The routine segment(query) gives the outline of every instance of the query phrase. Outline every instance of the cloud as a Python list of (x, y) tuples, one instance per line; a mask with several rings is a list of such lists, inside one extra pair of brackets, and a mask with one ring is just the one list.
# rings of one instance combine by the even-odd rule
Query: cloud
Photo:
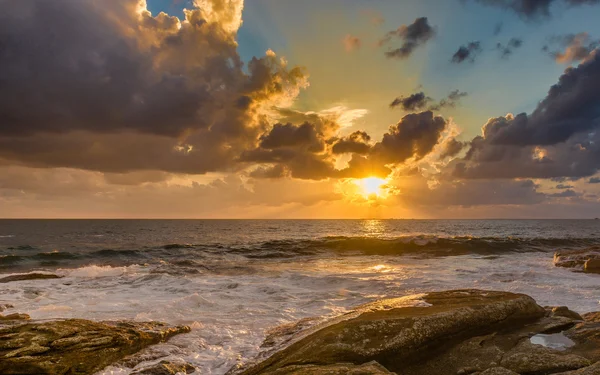
[(307, 82), (303, 69), (290, 67), (272, 52), (261, 58), (253, 58), (245, 68), (237, 52), (236, 32), (241, 24), (242, 1), (206, 0), (195, 2), (201, 7), (186, 11), (184, 21), (163, 13), (153, 16), (145, 10), (144, 1), (128, 0), (103, 4), (90, 0), (61, 0), (59, 7), (55, 2), (37, 1), (3, 2), (5, 11), (0, 16), (0, 44), (4, 47), (0, 62), (0, 138), (0, 158), (36, 166), (72, 167), (102, 171), (159, 170), (174, 172), (204, 173), (234, 167), (235, 157), (244, 150), (255, 145), (261, 135), (269, 126), (265, 117), (273, 106), (288, 106)]
[(343, 44), (346, 51), (347, 52), (352, 52), (359, 49), (361, 46), (361, 39), (357, 37), (349, 34), (347, 35), (346, 35), (342, 41)]
[(467, 44), (459, 47), (459, 48), (452, 57), (451, 62), (459, 64), (465, 61), (474, 62), (476, 58), (482, 51), (481, 44), (478, 40)]
[(388, 106), (392, 109), (398, 107), (407, 112), (425, 109), (432, 111), (438, 111), (444, 108), (454, 108), (462, 98), (468, 96), (467, 92), (462, 92), (458, 90), (454, 90), (445, 98), (436, 103), (433, 98), (427, 96), (422, 92), (416, 93), (406, 97), (398, 97)]
[(434, 116), (430, 110), (425, 112), (409, 114), (405, 116), (395, 125), (390, 126), (388, 132), (384, 134), (382, 140), (373, 146), (372, 155), (376, 160), (380, 160), (385, 164), (405, 162), (407, 159), (412, 158), (418, 160), (423, 158), (432, 151), (437, 144), (441, 137), (442, 132), (446, 129), (449, 124), (445, 119), (440, 116)]
[(600, 0), (474, 0), (482, 4), (509, 9), (525, 19), (530, 20), (548, 18), (551, 14), (551, 6), (555, 3), (570, 6), (593, 5), (600, 3)]
[[(583, 32), (576, 34), (571, 34), (560, 36), (556, 36), (549, 38), (549, 45), (543, 47), (543, 52), (548, 52), (553, 59), (558, 63), (565, 64), (582, 61), (590, 55), (593, 50), (600, 46), (600, 40), (592, 40), (588, 33)], [(550, 45), (554, 45), (565, 50), (558, 50), (550, 51)]]
[(440, 155), (440, 159), (443, 159), (456, 156), (457, 155), (463, 150), (467, 143), (458, 141), (454, 138), (450, 138), (443, 146), (443, 147), (442, 151)]
[(385, 52), (385, 56), (389, 58), (404, 59), (409, 57), (413, 53), (416, 48), (425, 44), (435, 36), (436, 32), (434, 28), (430, 25), (429, 25), (427, 17), (422, 17), (416, 19), (412, 24), (400, 26), (397, 30), (390, 31), (380, 40), (379, 45), (381, 46), (389, 44), (393, 40), (397, 38), (402, 42), (401, 47), (393, 49), (392, 48)]
[(335, 154), (353, 153), (360, 154), (367, 154), (371, 149), (371, 145), (368, 143), (371, 141), (371, 137), (367, 133), (363, 131), (356, 131), (347, 136), (348, 137), (343, 137), (336, 141), (335, 142), (332, 148), (332, 152)]
[(454, 90), (445, 98), (436, 104), (431, 105), (428, 110), (434, 111), (438, 111), (444, 108), (455, 108), (462, 98), (467, 97), (469, 93), (458, 91), (460, 90)]
[(501, 58), (506, 59), (511, 56), (514, 51), (519, 48), (523, 45), (523, 43), (522, 39), (516, 38), (511, 38), (507, 43), (506, 45), (497, 42), (496, 49), (500, 52)]
[(391, 109), (392, 108), (401, 107), (405, 111), (413, 111), (417, 110), (422, 109), (427, 106), (427, 105), (432, 99), (426, 96), (423, 92), (419, 92), (411, 95), (407, 97), (398, 97), (389, 105)]
[(596, 177), (594, 177), (589, 179), (588, 183), (593, 184), (599, 184), (600, 182), (600, 178)]
[(490, 119), (483, 127), (483, 135), (473, 139), (465, 157), (452, 166), (456, 175), (465, 178), (542, 178), (565, 177), (584, 177), (593, 175), (600, 167), (600, 103), (600, 55), (595, 51), (578, 66), (566, 69), (558, 83), (552, 86), (547, 95), (531, 114), (509, 115)]
[(550, 194), (549, 196), (555, 198), (569, 198), (581, 196), (581, 194), (576, 192), (570, 188), (559, 193)]
[(574, 187), (571, 185), (559, 184), (554, 188), (559, 189), (571, 189)]
[(502, 32), (504, 25), (502, 22), (498, 22), (494, 27), (493, 35), (496, 36), (497, 36)]

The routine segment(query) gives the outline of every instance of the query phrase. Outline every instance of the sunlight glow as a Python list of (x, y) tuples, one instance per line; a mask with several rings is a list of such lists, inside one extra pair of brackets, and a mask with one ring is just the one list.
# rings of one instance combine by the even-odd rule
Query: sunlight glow
[(371, 177), (362, 179), (358, 180), (355, 180), (355, 184), (360, 188), (365, 196), (370, 196), (372, 195), (381, 196), (383, 192), (382, 187), (388, 182), (385, 180), (380, 178), (374, 177)]

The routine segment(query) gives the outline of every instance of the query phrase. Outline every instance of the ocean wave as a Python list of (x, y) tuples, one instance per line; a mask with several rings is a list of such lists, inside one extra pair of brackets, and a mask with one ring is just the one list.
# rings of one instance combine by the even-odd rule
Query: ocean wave
[(600, 244), (600, 238), (537, 238), (465, 237), (413, 236), (389, 237), (362, 237), (332, 236), (311, 240), (276, 240), (264, 242), (255, 246), (251, 246), (233, 250), (250, 258), (277, 258), (292, 257), (300, 255), (311, 255), (326, 251), (339, 253), (341, 255), (404, 255), (445, 256), (475, 254), (485, 255), (512, 252), (537, 252), (586, 247)]
[(344, 236), (333, 236), (311, 239), (286, 239), (229, 245), (223, 244), (183, 244), (173, 243), (165, 245), (142, 246), (138, 249), (84, 249), (73, 251), (59, 251), (30, 253), (30, 247), (22, 246), (0, 251), (0, 269), (13, 268), (28, 269), (32, 267), (73, 268), (93, 265), (118, 267), (139, 264), (151, 265), (156, 272), (179, 274), (215, 273), (222, 272), (224, 267), (231, 272), (247, 272), (232, 269), (231, 261), (235, 260), (237, 266), (242, 258), (252, 262), (264, 260), (291, 259), (298, 257), (311, 257), (331, 253), (341, 256), (371, 255), (432, 257), (455, 256), (472, 254), (488, 257), (492, 257), (507, 253), (546, 252), (584, 248), (600, 244), (600, 238), (523, 238), (501, 237), (446, 237), (423, 235), (392, 237)]

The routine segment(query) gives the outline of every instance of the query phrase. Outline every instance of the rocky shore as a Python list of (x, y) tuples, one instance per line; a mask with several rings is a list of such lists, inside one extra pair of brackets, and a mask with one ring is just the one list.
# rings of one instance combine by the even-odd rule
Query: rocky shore
[[(467, 374), (498, 375), (506, 374), (537, 375), (551, 374), (576, 375), (600, 374), (600, 313), (594, 313), (581, 316), (565, 307), (540, 307), (530, 296), (501, 292), (470, 290), (458, 290), (385, 300), (362, 306), (349, 313), (317, 326), (297, 332), (292, 328), (281, 333), (282, 347), (266, 352), (261, 361), (243, 368), (232, 369), (229, 374), (254, 375), (370, 374), (427, 375)], [(271, 342), (279, 341), (270, 337)]]
[[(454, 290), (388, 299), (360, 306), (345, 314), (324, 322), (317, 319), (308, 319), (273, 330), (262, 346), (263, 352), (251, 363), (231, 369), (229, 375), (366, 375), (370, 374), (427, 375), (508, 375), (512, 374), (531, 375), (560, 374), (565, 375), (600, 375), (600, 313), (579, 314), (564, 307), (541, 307), (530, 296), (505, 292), (474, 290)], [(44, 374), (57, 375), (93, 374), (110, 365), (120, 365), (136, 375), (200, 374), (200, 370), (188, 363), (173, 363), (158, 357), (153, 359), (154, 366), (140, 368), (140, 362), (148, 357), (145, 348), (191, 330), (185, 326), (175, 327), (155, 322), (96, 322), (80, 319), (33, 321), (27, 315), (13, 312), (13, 306), (1, 306), (11, 314), (0, 315), (0, 375)], [(49, 276), (41, 274), (36, 276), (14, 277), (6, 282)]]

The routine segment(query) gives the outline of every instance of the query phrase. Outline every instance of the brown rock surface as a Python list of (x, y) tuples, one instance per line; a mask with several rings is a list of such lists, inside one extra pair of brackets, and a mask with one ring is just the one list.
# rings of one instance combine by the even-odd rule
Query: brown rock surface
[(580, 271), (584, 271), (585, 263), (589, 260), (600, 260), (600, 247), (596, 246), (590, 248), (574, 250), (557, 251), (554, 255), (554, 266), (561, 267), (572, 268)]
[[(435, 293), (396, 299), (385, 300), (362, 306), (347, 314), (299, 332), (283, 341), (283, 349), (263, 355), (264, 360), (241, 370), (231, 370), (230, 373), (246, 375), (286, 375), (290, 374), (307, 375), (348, 373), (374, 361), (380, 369), (365, 374), (382, 374), (386, 371), (404, 375), (445, 375), (449, 374), (468, 375), (539, 375), (564, 373), (571, 375), (586, 375), (597, 374), (597, 365), (590, 365), (600, 359), (600, 313), (581, 315), (563, 306), (543, 309), (527, 296), (519, 294), (473, 290), (462, 290)], [(531, 343), (530, 337), (542, 333), (547, 341), (561, 336), (562, 351)]]
[(101, 323), (76, 319), (25, 323), (15, 321), (7, 322), (0, 325), (0, 374), (7, 375), (20, 374), (31, 374), (66, 375), (91, 374), (115, 362), (148, 346), (164, 341), (177, 334), (189, 332), (189, 327), (173, 327), (154, 322), (144, 323), (111, 322)]

